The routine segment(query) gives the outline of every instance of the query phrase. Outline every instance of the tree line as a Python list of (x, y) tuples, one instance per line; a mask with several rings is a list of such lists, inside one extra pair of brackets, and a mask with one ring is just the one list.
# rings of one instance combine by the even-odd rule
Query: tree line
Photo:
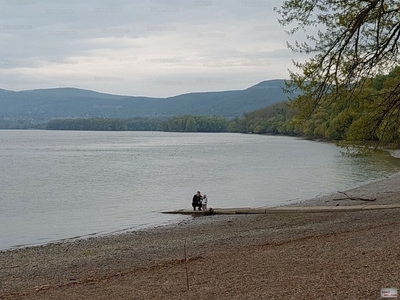
[(229, 118), (218, 116), (202, 116), (186, 115), (173, 117), (168, 119), (152, 118), (132, 118), (126, 119), (104, 118), (83, 118), (53, 119), (46, 124), (45, 129), (50, 130), (78, 130), (111, 131), (153, 131), (176, 132), (221, 132), (244, 133), (269, 134), (284, 134), (295, 135), (294, 128), (289, 122), (294, 115), (296, 111), (289, 107), (287, 103), (281, 102), (249, 113), (245, 113), (243, 117)]
[(227, 132), (229, 127), (229, 122), (226, 118), (218, 116), (198, 116), (186, 115), (184, 116), (173, 117), (169, 119), (151, 118), (130, 118), (126, 119), (104, 118), (94, 117), (96, 118), (81, 118), (59, 119), (54, 119), (48, 122), (46, 126), (46, 130), (85, 130), (108, 131), (156, 131), (179, 132)]

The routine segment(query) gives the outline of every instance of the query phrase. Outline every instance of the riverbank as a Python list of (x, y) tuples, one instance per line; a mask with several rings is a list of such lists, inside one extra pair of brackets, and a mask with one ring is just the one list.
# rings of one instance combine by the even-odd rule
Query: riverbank
[[(380, 288), (400, 288), (399, 272), (400, 264), (398, 250), (400, 246), (400, 209), (333, 213), (253, 215), (203, 216), (175, 225), (160, 227), (149, 230), (29, 248), (0, 252), (0, 299), (322, 299), (379, 299)], [(400, 204), (400, 173), (345, 192), (353, 198), (374, 199), (367, 204)], [(345, 195), (338, 193), (295, 204), (303, 206), (330, 205), (364, 205), (366, 201), (345, 199), (335, 201)]]

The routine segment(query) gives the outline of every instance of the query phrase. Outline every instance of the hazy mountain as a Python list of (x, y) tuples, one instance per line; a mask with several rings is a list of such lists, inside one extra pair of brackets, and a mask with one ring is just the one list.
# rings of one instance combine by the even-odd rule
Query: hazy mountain
[(30, 90), (17, 92), (0, 89), (0, 119), (23, 119), (30, 118), (34, 120), (48, 120), (52, 118), (79, 117), (105, 117), (122, 118), (152, 116), (160, 117), (164, 116), (168, 117), (187, 114), (196, 115), (212, 115), (229, 117), (240, 116), (244, 113), (267, 106), (276, 102), (287, 100), (287, 96), (282, 90), (285, 80), (272, 80), (263, 82), (243, 90), (191, 93), (165, 98), (157, 98), (113, 95), (73, 88), (61, 88)]

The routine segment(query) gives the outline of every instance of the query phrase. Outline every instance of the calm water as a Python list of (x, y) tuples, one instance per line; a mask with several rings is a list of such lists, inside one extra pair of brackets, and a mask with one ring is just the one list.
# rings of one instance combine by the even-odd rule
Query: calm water
[(0, 249), (41, 244), (59, 240), (133, 230), (175, 222), (192, 217), (162, 214), (161, 211), (190, 208), (192, 195), (198, 190), (208, 195), (210, 207), (262, 207), (282, 205), (347, 188), (391, 174), (400, 170), (398, 159), (383, 155), (360, 159), (349, 158), (340, 154), (340, 149), (331, 144), (307, 141), (295, 138), (271, 136), (231, 134), (173, 133), (149, 132), (92, 132), (70, 131), (22, 131), (0, 130), (0, 236)]

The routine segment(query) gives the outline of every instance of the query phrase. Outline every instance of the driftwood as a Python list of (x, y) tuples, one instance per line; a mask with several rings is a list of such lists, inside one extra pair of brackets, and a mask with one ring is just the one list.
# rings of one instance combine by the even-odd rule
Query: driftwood
[(346, 192), (341, 192), (339, 191), (337, 192), (343, 194), (347, 197), (341, 198), (332, 199), (335, 201), (344, 200), (353, 200), (370, 201), (374, 201), (377, 199), (375, 198), (366, 198), (356, 197), (352, 197), (345, 193)]

